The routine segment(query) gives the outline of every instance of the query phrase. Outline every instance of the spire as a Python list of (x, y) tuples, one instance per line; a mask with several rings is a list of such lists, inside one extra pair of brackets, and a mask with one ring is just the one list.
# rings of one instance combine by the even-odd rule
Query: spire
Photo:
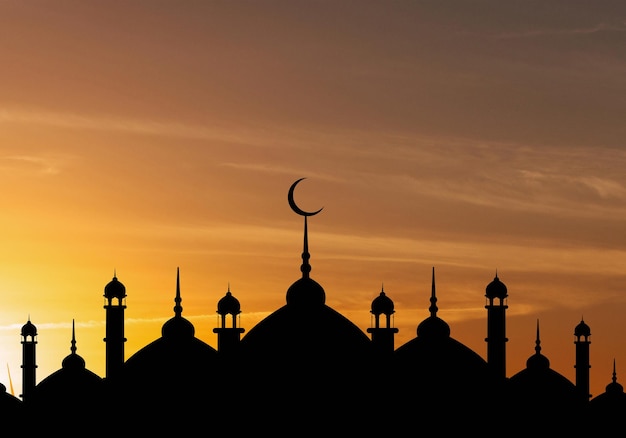
[(301, 266), (302, 278), (309, 278), (309, 274), (311, 270), (311, 267), (309, 263), (310, 255), (308, 248), (308, 235), (307, 216), (304, 216), (304, 237), (302, 257), (302, 261), (303, 261)]
[(613, 362), (613, 368), (612, 379), (612, 383), (614, 383), (614, 385), (617, 381), (616, 372), (616, 362), (614, 357)]
[(75, 328), (75, 322), (73, 318), (72, 323), (72, 333), (71, 346), (70, 351), (71, 349), (71, 354), (76, 354), (77, 349), (76, 345)]
[(162, 336), (166, 338), (178, 338), (185, 337), (187, 338), (195, 336), (195, 328), (189, 321), (182, 316), (182, 308), (181, 303), (182, 301), (180, 287), (180, 271), (177, 267), (176, 287), (174, 312), (174, 316), (167, 321), (165, 323), (162, 327)]
[(175, 313), (175, 317), (181, 317), (182, 315), (182, 311), (183, 309), (181, 305), (182, 300), (180, 290), (180, 282), (179, 267), (177, 267), (176, 289), (175, 301), (175, 305), (173, 309)]
[(437, 315), (438, 308), (436, 304), (437, 300), (436, 294), (435, 279), (435, 270), (433, 266), (432, 271), (432, 278), (431, 295), (430, 302), (431, 304), (429, 308), (430, 313), (432, 317), (436, 317)]
[(63, 359), (62, 364), (62, 368), (73, 368), (71, 369), (85, 368), (85, 362), (83, 358), (76, 353), (77, 349), (76, 345), (75, 326), (75, 321), (73, 318), (72, 323), (72, 332), (71, 345), (70, 349), (71, 353)]
[(540, 355), (541, 349), (540, 343), (541, 343), (540, 339), (539, 320), (540, 319), (537, 319), (536, 326), (536, 332), (535, 351), (537, 355)]

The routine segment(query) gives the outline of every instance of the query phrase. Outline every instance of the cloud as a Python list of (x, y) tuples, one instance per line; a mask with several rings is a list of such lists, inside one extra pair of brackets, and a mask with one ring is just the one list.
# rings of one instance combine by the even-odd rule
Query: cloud
[(603, 23), (599, 23), (593, 26), (579, 28), (559, 29), (541, 29), (516, 32), (510, 32), (498, 34), (496, 38), (503, 39), (534, 38), (555, 35), (571, 35), (573, 36), (594, 34), (604, 32), (626, 32), (626, 24), (624, 23), (613, 24)]
[(0, 170), (5, 171), (19, 171), (30, 172), (42, 175), (56, 175), (62, 172), (61, 171), (70, 160), (70, 156), (33, 155), (8, 155), (6, 156), (0, 157)]
[(82, 115), (66, 112), (57, 112), (37, 110), (25, 110), (10, 108), (0, 109), (0, 123), (27, 124), (43, 125), (67, 129), (82, 129), (130, 133), (146, 135), (207, 140), (217, 140), (225, 142), (255, 144), (253, 135), (246, 135), (246, 129), (243, 125), (233, 129), (224, 126), (213, 125), (209, 126), (135, 118), (126, 118), (97, 115)]

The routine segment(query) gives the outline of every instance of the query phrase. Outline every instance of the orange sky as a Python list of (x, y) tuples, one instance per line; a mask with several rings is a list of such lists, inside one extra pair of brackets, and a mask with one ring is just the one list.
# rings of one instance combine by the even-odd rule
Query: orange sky
[(534, 350), (536, 320), (540, 321), (542, 350), (556, 370), (574, 381), (574, 328), (583, 317), (591, 328), (591, 394), (598, 395), (610, 381), (614, 357), (619, 377), (626, 376), (626, 123), (626, 2), (536, 1), (511, 2), (241, 1), (4, 1), (0, 2), (0, 183), (3, 188), (0, 198), (0, 358), (7, 366), (0, 379), (9, 388), (9, 371), (16, 395), (21, 392), (21, 327), (29, 317), (38, 329), (38, 381), (58, 369), (70, 350), (71, 324), (75, 319), (78, 352), (93, 372), (104, 375), (104, 330), (103, 289), (115, 272), (127, 288), (126, 357), (159, 336), (162, 323), (173, 315), (176, 269), (180, 267), (183, 314), (195, 324), (197, 336), (215, 347), (216, 304), (229, 287), (242, 304), (241, 325), (247, 329), (284, 304), (287, 287), (300, 276), (303, 220), (288, 208), (287, 191), (296, 178), (307, 177), (296, 189), (295, 199), (304, 210), (325, 209), (308, 222), (312, 277), (326, 289), (327, 303), (365, 330), (370, 326), (369, 305), (383, 287), (396, 304), (397, 346), (414, 337), (417, 324), (428, 315), (431, 269), (435, 267), (440, 317), (450, 324), (453, 336), (485, 357), (486, 315), (483, 290), (497, 272), (509, 290), (507, 374), (521, 370)]

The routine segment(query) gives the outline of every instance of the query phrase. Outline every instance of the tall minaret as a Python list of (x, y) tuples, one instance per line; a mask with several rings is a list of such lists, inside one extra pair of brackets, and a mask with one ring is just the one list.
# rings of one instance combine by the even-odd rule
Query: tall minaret
[(22, 344), (22, 391), (20, 395), (23, 401), (28, 401), (36, 385), (36, 367), (37, 369), (36, 358), (37, 330), (35, 325), (32, 324), (29, 316), (27, 323), (21, 328)]
[[(241, 313), (239, 301), (231, 294), (230, 285), (229, 285), (225, 296), (218, 301), (217, 312), (220, 318), (220, 327), (214, 328), (213, 332), (217, 334), (218, 340), (218, 351), (227, 353), (234, 350), (239, 344), (241, 334), (245, 331), (242, 327), (237, 327), (237, 316)], [(231, 315), (231, 326), (227, 327), (227, 315)]]
[[(385, 294), (383, 286), (381, 289), (381, 293), (372, 301), (371, 310), (374, 320), (374, 326), (367, 329), (367, 332), (371, 334), (372, 343), (376, 351), (383, 354), (392, 353), (394, 350), (394, 335), (398, 332), (398, 328), (393, 327), (391, 315), (395, 313), (393, 301)], [(380, 319), (380, 315), (385, 315), (385, 324), (381, 328)]]
[(485, 297), (486, 297), (487, 321), (487, 338), (484, 339), (487, 343), (487, 361), (489, 366), (498, 377), (506, 378), (506, 343), (508, 339), (506, 336), (506, 314), (508, 293), (505, 284), (500, 281), (496, 272), (494, 280), (487, 285)]
[(106, 311), (106, 337), (103, 339), (106, 345), (106, 378), (114, 377), (121, 368), (125, 360), (124, 351), (124, 346), (127, 339), (124, 336), (124, 311), (126, 307), (126, 288), (117, 278), (115, 272), (113, 278), (104, 288), (104, 308)]
[(576, 389), (580, 396), (582, 402), (587, 402), (591, 398), (590, 389), (590, 353), (589, 346), (591, 342), (589, 340), (591, 333), (590, 328), (581, 317), (581, 321), (575, 328), (574, 334), (575, 338), (575, 356), (576, 356), (574, 368), (575, 368), (575, 379)]

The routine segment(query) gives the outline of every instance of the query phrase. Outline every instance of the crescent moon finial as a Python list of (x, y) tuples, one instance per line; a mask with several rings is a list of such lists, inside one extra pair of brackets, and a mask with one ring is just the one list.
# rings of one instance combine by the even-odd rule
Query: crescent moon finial
[(323, 207), (316, 211), (312, 212), (308, 212), (303, 210), (299, 208), (295, 202), (293, 194), (295, 189), (296, 185), (305, 178), (300, 178), (293, 183), (290, 188), (288, 194), (288, 201), (290, 206), (293, 211), (299, 215), (307, 217), (308, 216), (312, 216), (318, 214), (323, 208)]

